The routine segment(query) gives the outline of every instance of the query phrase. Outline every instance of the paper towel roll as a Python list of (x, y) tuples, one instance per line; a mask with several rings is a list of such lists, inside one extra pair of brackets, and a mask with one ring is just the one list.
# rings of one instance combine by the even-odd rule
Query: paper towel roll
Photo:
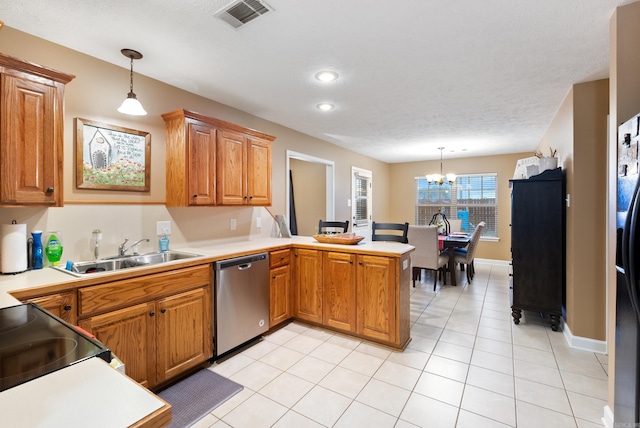
[(0, 227), (0, 271), (3, 273), (15, 273), (22, 272), (27, 270), (27, 241), (26, 224), (2, 224)]

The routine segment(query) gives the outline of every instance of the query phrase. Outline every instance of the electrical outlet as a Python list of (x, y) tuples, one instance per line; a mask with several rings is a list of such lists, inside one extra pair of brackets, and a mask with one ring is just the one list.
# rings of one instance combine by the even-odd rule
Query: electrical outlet
[(157, 234), (158, 236), (165, 235), (170, 235), (171, 233), (171, 221), (157, 221), (156, 225), (157, 229)]
[(237, 226), (237, 220), (235, 219), (231, 219), (230, 222), (230, 230), (236, 230)]
[(257, 228), (261, 228), (261, 217), (257, 217), (256, 220), (256, 226)]

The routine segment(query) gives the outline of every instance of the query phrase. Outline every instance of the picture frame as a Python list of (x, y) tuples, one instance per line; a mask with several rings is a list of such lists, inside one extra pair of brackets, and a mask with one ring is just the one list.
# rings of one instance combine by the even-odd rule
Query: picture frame
[(150, 188), (151, 161), (151, 133), (79, 118), (76, 118), (76, 188), (84, 189), (149, 192)]

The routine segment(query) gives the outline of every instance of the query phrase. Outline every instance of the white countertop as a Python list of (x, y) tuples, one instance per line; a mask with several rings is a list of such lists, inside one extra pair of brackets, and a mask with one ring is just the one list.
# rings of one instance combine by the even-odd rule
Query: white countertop
[[(108, 427), (128, 426), (163, 406), (164, 402), (134, 381), (123, 375), (98, 358), (91, 359), (65, 368), (0, 393), (0, 412), (3, 426), (20, 427), (73, 427), (77, 426)], [(387, 242), (361, 242), (356, 245), (321, 244), (311, 237), (296, 237), (290, 238), (269, 238), (191, 247), (185, 246), (174, 250), (201, 254), (203, 262), (220, 260), (238, 255), (266, 251), (295, 244), (317, 248), (370, 253), (382, 253), (399, 256), (415, 249), (410, 245)], [(12, 306), (21, 303), (8, 293), (34, 287), (73, 283), (82, 279), (51, 268), (46, 268), (13, 275), (0, 275), (0, 307)], [(126, 271), (141, 270), (145, 268), (131, 268)], [(107, 277), (109, 273), (92, 274)]]

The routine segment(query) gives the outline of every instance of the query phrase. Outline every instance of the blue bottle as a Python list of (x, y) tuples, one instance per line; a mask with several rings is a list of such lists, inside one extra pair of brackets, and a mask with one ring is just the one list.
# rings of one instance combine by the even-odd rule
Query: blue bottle
[(43, 268), (43, 254), (42, 235), (42, 231), (32, 231), (33, 245), (33, 261), (32, 265), (34, 270)]

